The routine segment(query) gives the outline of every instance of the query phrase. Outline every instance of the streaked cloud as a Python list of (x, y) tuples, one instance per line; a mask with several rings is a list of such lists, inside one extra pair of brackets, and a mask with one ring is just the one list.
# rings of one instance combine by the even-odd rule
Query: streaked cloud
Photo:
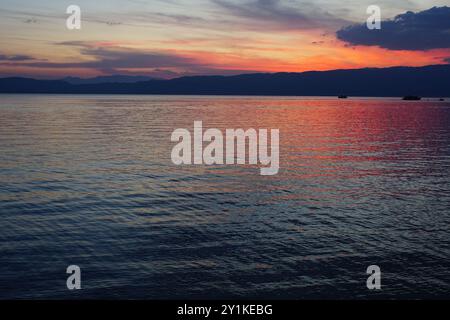
[(26, 56), (12, 56), (0, 55), (0, 66), (35, 68), (42, 69), (66, 69), (70, 70), (79, 69), (84, 69), (95, 70), (102, 74), (143, 74), (166, 78), (170, 78), (188, 75), (213, 74), (220, 74), (229, 75), (247, 72), (249, 70), (235, 69), (223, 69), (210, 63), (205, 63), (198, 59), (181, 54), (152, 51), (139, 50), (115, 46), (109, 43), (94, 43), (79, 41), (68, 41), (55, 44), (61, 46), (78, 47), (83, 61), (70, 62), (38, 61), (32, 57)]
[(300, 30), (322, 28), (324, 29), (339, 26), (349, 22), (337, 16), (334, 16), (327, 11), (317, 6), (312, 2), (296, 1), (266, 0), (246, 0), (242, 1), (222, 0), (212, 0), (215, 4), (229, 12), (235, 17), (239, 17), (247, 19), (246, 25), (252, 23), (260, 27), (264, 26), (269, 29)]
[[(84, 61), (70, 62), (52, 62), (48, 61), (42, 62), (35, 62), (27, 63), (25, 66), (37, 68), (91, 68), (105, 73), (116, 72), (120, 69), (138, 69), (153, 68), (176, 67), (186, 67), (199, 66), (200, 64), (192, 59), (174, 54), (169, 54), (157, 52), (135, 50), (131, 49), (109, 46), (96, 46), (96, 44), (80, 41), (59, 42), (59, 45), (66, 46), (72, 46), (79, 47), (81, 56)], [(14, 60), (10, 57), (9, 61), (24, 61), (29, 59)]]
[(0, 61), (25, 61), (36, 60), (32, 57), (27, 55), (10, 55), (0, 54)]

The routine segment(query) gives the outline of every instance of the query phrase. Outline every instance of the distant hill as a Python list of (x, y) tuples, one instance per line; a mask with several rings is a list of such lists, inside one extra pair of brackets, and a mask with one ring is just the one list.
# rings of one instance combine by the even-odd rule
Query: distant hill
[(116, 75), (109, 76), (101, 76), (90, 78), (68, 77), (60, 80), (67, 82), (71, 84), (90, 84), (111, 83), (133, 83), (146, 81), (157, 80), (154, 78), (143, 76), (138, 76)]
[(108, 83), (72, 84), (67, 81), (56, 80), (37, 80), (22, 78), (6, 78), (0, 79), (0, 93), (56, 93), (79, 94), (172, 94), (195, 95), (266, 95), (305, 96), (332, 96), (345, 95), (352, 96), (399, 97), (409, 95), (414, 95), (426, 97), (450, 97), (450, 65), (432, 65), (434, 66), (416, 67), (370, 68), (362, 69), (325, 71), (321, 72), (245, 74), (234, 76), (206, 76), (184, 77), (168, 80), (155, 80), (130, 83)]

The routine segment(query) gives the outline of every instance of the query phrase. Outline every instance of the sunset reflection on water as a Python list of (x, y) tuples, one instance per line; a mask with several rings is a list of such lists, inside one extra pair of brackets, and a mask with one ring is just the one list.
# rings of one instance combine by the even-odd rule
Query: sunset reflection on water
[[(450, 103), (434, 101), (406, 102), (395, 99), (362, 99), (251, 97), (125, 96), (62, 96), (4, 95), (0, 107), (0, 247), (2, 251), (0, 269), (0, 298), (115, 298), (261, 298), (299, 298), (444, 297), (449, 291), (450, 161)], [(171, 132), (179, 127), (193, 130), (193, 122), (202, 120), (204, 128), (280, 129), (280, 173), (274, 176), (260, 176), (258, 166), (174, 166), (171, 161)], [(72, 263), (80, 264), (85, 275), (84, 290), (76, 294), (65, 291), (65, 268)], [(365, 286), (365, 269), (377, 263), (384, 272), (382, 292), (369, 292)]]

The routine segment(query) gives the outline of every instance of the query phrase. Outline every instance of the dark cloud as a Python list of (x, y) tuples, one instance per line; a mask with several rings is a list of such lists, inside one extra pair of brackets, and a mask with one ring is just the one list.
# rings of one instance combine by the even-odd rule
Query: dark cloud
[(31, 24), (38, 23), (38, 20), (34, 18), (29, 18), (25, 20), (24, 19), (24, 23)]
[[(88, 61), (72, 62), (28, 61), (19, 59), (2, 62), (0, 60), (0, 65), (14, 67), (22, 67), (52, 69), (90, 69), (98, 71), (103, 74), (143, 74), (166, 78), (171, 78), (184, 75), (208, 75), (213, 74), (228, 75), (241, 74), (250, 70), (229, 70), (217, 68), (200, 62), (195, 59), (175, 54), (155, 52), (139, 51), (111, 46), (104, 47), (98, 46), (92, 43), (80, 41), (68, 41), (66, 42), (55, 43), (55, 45), (60, 45), (78, 47), (83, 57), (92, 59)], [(180, 70), (175, 72), (170, 69)]]
[(13, 61), (11, 62), (18, 61), (23, 61), (36, 60), (32, 57), (27, 55), (8, 55), (0, 54), (0, 61)]
[(102, 72), (117, 72), (118, 69), (135, 69), (156, 68), (181, 67), (198, 66), (198, 63), (192, 59), (173, 54), (139, 51), (128, 49), (113, 47), (97, 47), (88, 43), (80, 41), (70, 41), (68, 42), (57, 43), (60, 45), (80, 47), (80, 53), (85, 57), (92, 58), (92, 61), (68, 62), (61, 63), (57, 62), (39, 62), (27, 63), (26, 66), (40, 68), (86, 68), (98, 70)]
[(249, 0), (236, 2), (227, 0), (214, 0), (212, 1), (235, 16), (251, 20), (248, 22), (258, 23), (259, 27), (264, 26), (273, 29), (309, 29), (341, 26), (348, 22), (333, 15), (319, 8), (311, 3), (300, 3), (296, 1), (291, 1), (287, 3), (280, 0)]
[(169, 54), (152, 52), (141, 52), (127, 49), (107, 48), (89, 48), (82, 50), (82, 54), (96, 58), (98, 60), (91, 62), (87, 62), (81, 63), (82, 66), (92, 68), (101, 69), (124, 68), (149, 68), (172, 67), (181, 67), (196, 64), (196, 62), (191, 59), (173, 54)]
[(353, 45), (378, 46), (384, 48), (394, 50), (425, 50), (441, 48), (450, 48), (450, 7), (444, 7), (434, 7), (430, 9), (416, 13), (410, 11), (396, 16), (393, 20), (382, 21), (381, 26), (381, 30), (369, 30), (365, 24), (353, 25), (337, 31), (337, 38)]

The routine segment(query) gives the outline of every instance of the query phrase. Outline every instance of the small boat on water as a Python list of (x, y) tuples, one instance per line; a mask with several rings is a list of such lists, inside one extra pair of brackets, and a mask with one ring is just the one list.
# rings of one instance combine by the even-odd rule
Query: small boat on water
[(346, 99), (349, 97), (345, 95), (339, 95), (338, 98), (341, 99)]
[(422, 98), (418, 96), (406, 96), (402, 98), (404, 99), (402, 100), (409, 101), (420, 101)]
[(439, 101), (445, 101), (445, 99), (444, 98), (440, 98)]

